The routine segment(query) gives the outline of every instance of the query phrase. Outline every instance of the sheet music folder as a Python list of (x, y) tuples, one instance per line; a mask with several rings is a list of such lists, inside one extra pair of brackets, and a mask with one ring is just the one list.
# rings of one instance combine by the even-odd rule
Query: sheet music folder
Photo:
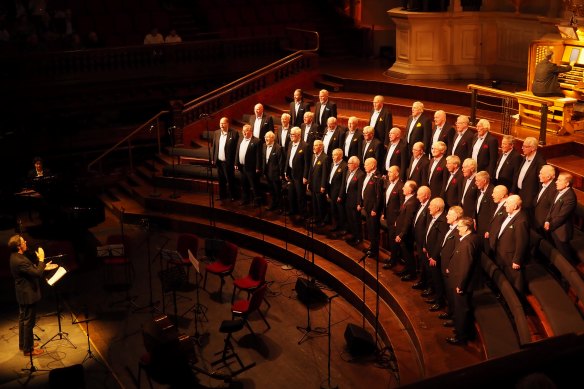
[(192, 253), (189, 248), (188, 253), (189, 259), (193, 266), (197, 272), (198, 273), (200, 273), (200, 263)]
[(51, 286), (52, 286), (62, 278), (67, 272), (67, 271), (64, 267), (60, 266), (59, 267), (52, 276), (48, 279), (47, 278), (47, 283)]

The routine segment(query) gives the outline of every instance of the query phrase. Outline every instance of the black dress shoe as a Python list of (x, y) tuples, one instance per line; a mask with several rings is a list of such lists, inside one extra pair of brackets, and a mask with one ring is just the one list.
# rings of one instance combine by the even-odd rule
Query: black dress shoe
[(401, 271), (393, 273), (397, 276), (401, 277), (406, 275), (409, 273), (405, 270), (403, 270)]
[(428, 297), (434, 294), (434, 290), (431, 288), (426, 288), (421, 294), (422, 297)]
[(416, 282), (413, 286), (412, 284), (412, 289), (421, 290), (426, 289), (426, 285), (421, 281), (418, 281), (420, 282)]
[(443, 305), (439, 303), (437, 303), (433, 305), (429, 308), (429, 311), (434, 312), (442, 309), (443, 307)]
[(448, 321), (444, 321), (443, 324), (444, 327), (454, 327), (454, 321), (452, 320), (446, 320)]
[(439, 315), (438, 316), (439, 319), (446, 320), (451, 319), (451, 315), (447, 314), (449, 313), (444, 312)]
[(412, 281), (416, 279), (416, 277), (410, 274), (407, 274), (401, 277), (401, 281)]
[(466, 341), (455, 336), (451, 337), (446, 338), (446, 340), (449, 344), (456, 345), (462, 345), (466, 343)]
[(439, 300), (435, 298), (428, 298), (430, 299), (425, 299), (424, 301), (429, 304), (438, 304), (439, 302)]

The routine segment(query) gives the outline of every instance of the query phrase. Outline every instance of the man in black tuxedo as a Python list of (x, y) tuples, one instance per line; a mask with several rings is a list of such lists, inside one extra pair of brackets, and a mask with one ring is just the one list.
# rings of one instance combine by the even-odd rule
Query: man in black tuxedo
[(387, 261), (383, 268), (391, 268), (396, 264), (396, 260), (399, 254), (398, 251), (398, 246), (395, 242), (395, 223), (398, 217), (403, 198), (403, 182), (399, 180), (400, 171), (398, 166), (391, 166), (388, 170), (386, 188), (385, 186), (383, 195), (384, 205), (384, 211), (381, 217), (381, 221), (386, 223), (387, 231), (387, 246), (392, 256)]
[(487, 232), (489, 227), (491, 218), (495, 209), (495, 205), (492, 196), (494, 186), (490, 182), (490, 175), (485, 171), (479, 171), (475, 177), (475, 184), (477, 188), (476, 215), (475, 219), (477, 234), (484, 237), (484, 233)]
[(505, 185), (510, 192), (513, 188), (513, 180), (516, 175), (517, 174), (522, 163), (522, 157), (514, 148), (514, 138), (510, 135), (503, 135), (501, 143), (501, 152), (496, 164), (495, 171), (495, 184), (500, 185)]
[(339, 147), (341, 138), (344, 131), (341, 127), (337, 125), (337, 119), (334, 117), (332, 117), (327, 120), (327, 128), (323, 136), (322, 141), (324, 148), (324, 153), (327, 157), (328, 162), (332, 162), (332, 154), (333, 150)]
[(476, 238), (476, 234), (473, 233), (473, 222), (471, 218), (467, 217), (463, 217), (457, 223), (457, 228), (460, 237), (455, 249), (448, 269), (450, 281), (454, 287), (454, 326), (455, 332), (453, 336), (446, 339), (449, 344), (463, 344), (474, 335), (472, 301), (472, 297), (478, 273), (480, 250)]
[(424, 108), (423, 102), (415, 101), (412, 106), (412, 114), (408, 117), (405, 128), (405, 137), (408, 147), (408, 159), (412, 151), (413, 145), (417, 142), (422, 142), (425, 144), (429, 143), (432, 130), (432, 123), (430, 119), (423, 114)]
[(310, 155), (312, 154), (312, 149), (314, 141), (319, 138), (319, 134), (318, 129), (314, 122), (314, 114), (311, 112), (306, 112), (304, 115), (304, 123), (300, 126), (301, 130), (301, 139), (307, 146), (307, 150)]
[(468, 128), (469, 124), (469, 118), (464, 115), (460, 115), (457, 119), (455, 128), (456, 132), (452, 140), (452, 144), (448, 146), (447, 155), (457, 155), (461, 161), (471, 156), (471, 149), (474, 133)]
[(284, 112), (281, 116), (281, 124), (280, 128), (277, 132), (276, 138), (275, 142), (280, 145), (285, 153), (287, 152), (290, 141), (290, 131), (293, 126), (290, 122), (291, 120), (290, 115)]
[(400, 171), (400, 180), (405, 181), (408, 157), (407, 156), (407, 146), (405, 141), (401, 139), (401, 130), (395, 126), (389, 132), (389, 142), (387, 145), (387, 151), (383, 160), (383, 168), (379, 169), (386, 175), (390, 166), (397, 166)]
[(358, 127), (358, 117), (353, 116), (348, 119), (348, 127), (341, 137), (339, 144), (339, 147), (343, 149), (343, 160), (348, 161), (350, 157), (355, 156), (359, 157), (360, 147), (362, 139), (362, 131)]
[(285, 160), (285, 154), (282, 147), (277, 143), (275, 141), (275, 134), (270, 131), (265, 136), (265, 142), (262, 148), (262, 172), (265, 176), (272, 194), (272, 201), (269, 207), (265, 209), (269, 211), (280, 210), (281, 206), (282, 192), (282, 180), (284, 176)]
[(24, 356), (39, 356), (45, 351), (41, 349), (34, 349), (33, 329), (35, 325), (36, 315), (36, 303), (41, 299), (41, 293), (39, 279), (43, 276), (45, 267), (44, 258), (45, 258), (43, 249), (39, 248), (35, 253), (39, 263), (35, 265), (24, 253), (28, 250), (27, 243), (20, 235), (13, 235), (8, 242), (8, 247), (11, 253), (10, 258), (10, 267), (11, 273), (15, 281), (16, 298), (19, 305), (19, 349), (24, 352)]
[(431, 191), (433, 197), (440, 197), (444, 183), (447, 179), (448, 172), (446, 168), (446, 158), (443, 156), (446, 150), (446, 146), (443, 142), (439, 141), (432, 146), (432, 154), (433, 158), (430, 160), (428, 168), (428, 174), (426, 180)]
[(261, 171), (261, 154), (262, 146), (257, 138), (252, 136), (252, 130), (250, 125), (246, 124), (242, 130), (242, 138), (239, 139), (236, 149), (235, 162), (235, 170), (240, 171), (240, 178), (242, 189), (242, 199), (239, 205), (248, 205), (251, 198), (254, 202), (259, 201), (259, 174)]
[(373, 158), (369, 158), (365, 161), (364, 166), (366, 175), (360, 188), (361, 200), (357, 209), (364, 212), (366, 220), (366, 226), (370, 242), (370, 246), (367, 250), (369, 258), (378, 258), (379, 250), (380, 219), (383, 208), (383, 177), (377, 174), (377, 161)]
[(535, 200), (534, 211), (533, 227), (540, 235), (545, 236), (544, 225), (550, 209), (554, 202), (557, 192), (555, 182), (555, 170), (553, 166), (549, 165), (543, 165), (539, 173), (540, 189)]
[(290, 122), (293, 127), (299, 127), (303, 123), (304, 113), (309, 111), (309, 106), (304, 102), (303, 97), (303, 93), (301, 89), (296, 89), (293, 94), (293, 100), (290, 104), (289, 108)]
[(425, 275), (428, 285), (429, 291), (423, 292), (423, 296), (429, 296), (432, 290), (435, 296), (426, 301), (432, 304), (429, 310), (433, 312), (444, 308), (446, 301), (444, 283), (442, 276), (440, 257), (440, 252), (442, 248), (442, 242), (449, 229), (449, 226), (446, 220), (445, 203), (441, 198), (438, 197), (431, 200), (428, 208), (429, 214), (422, 244), (422, 271)]
[(495, 171), (495, 169), (498, 157), (498, 143), (497, 138), (490, 133), (490, 122), (485, 119), (480, 119), (476, 126), (477, 132), (473, 138), (471, 146), (471, 153), (470, 157), (477, 161), (477, 171), (487, 171), (493, 178)]
[(319, 101), (315, 104), (314, 119), (314, 124), (317, 126), (319, 135), (322, 135), (326, 127), (326, 124), (329, 117), (337, 117), (337, 107), (335, 103), (329, 100), (329, 92), (324, 89), (319, 92)]
[(324, 222), (327, 211), (326, 207), (325, 192), (327, 168), (327, 157), (323, 150), (323, 142), (320, 140), (315, 140), (313, 147), (313, 152), (308, 170), (308, 176), (306, 181), (307, 187), (311, 194), (312, 210), (312, 214), (316, 227), (324, 227), (325, 223)]
[(346, 215), (344, 207), (342, 203), (343, 177), (347, 168), (347, 163), (343, 159), (343, 153), (342, 149), (338, 148), (334, 150), (333, 149), (332, 160), (328, 167), (326, 186), (326, 195), (327, 199), (330, 203), (330, 211), (332, 226), (331, 232), (338, 232), (339, 235), (343, 235), (346, 231)]
[(517, 195), (513, 195), (508, 197), (505, 204), (506, 211), (508, 216), (502, 222), (498, 232), (490, 240), (492, 245), (491, 248), (495, 254), (495, 260), (497, 264), (501, 269), (517, 292), (522, 293), (524, 289), (524, 279), (523, 272), (524, 266), (528, 259), (529, 251), (529, 224), (528, 217), (522, 209), (522, 199)]
[(370, 158), (373, 158), (377, 161), (381, 161), (384, 149), (382, 143), (378, 139), (374, 138), (374, 129), (370, 126), (366, 126), (363, 130), (363, 138), (361, 142), (360, 153), (359, 155), (363, 162), (362, 166), (364, 169), (364, 161)]
[(263, 143), (265, 135), (268, 131), (274, 131), (274, 124), (272, 116), (264, 114), (264, 108), (262, 104), (259, 103), (254, 106), (254, 115), (251, 116), (249, 123), (251, 127), (253, 137), (259, 140), (260, 143)]
[(388, 132), (393, 126), (392, 119), (392, 115), (389, 111), (384, 105), (384, 97), (379, 95), (378, 95), (373, 98), (373, 109), (370, 116), (369, 125), (374, 128), (374, 137), (381, 141), (384, 146), (387, 146), (389, 141), (388, 136)]
[(420, 204), (420, 205), (414, 217), (413, 226), (414, 246), (414, 250), (417, 269), (421, 276), (420, 280), (413, 285), (412, 286), (413, 289), (424, 290), (424, 296), (429, 296), (434, 290), (428, 290), (428, 275), (423, 272), (423, 265), (426, 258), (425, 254), (423, 251), (423, 245), (425, 241), (425, 237), (429, 212), (428, 209), (431, 197), (431, 193), (429, 187), (425, 186), (420, 186), (417, 191), (417, 198)]
[(346, 240), (348, 244), (356, 246), (362, 242), (361, 223), (361, 213), (358, 207), (361, 200), (361, 192), (362, 184), (366, 174), (359, 168), (360, 162), (358, 157), (354, 156), (348, 159), (348, 167), (344, 174), (340, 200), (344, 204), (346, 213), (348, 230), (352, 237)]
[(446, 156), (446, 167), (448, 174), (444, 182), (444, 185), (441, 192), (441, 196), (445, 202), (445, 208), (447, 209), (453, 206), (460, 204), (460, 199), (461, 195), (459, 191), (460, 184), (463, 180), (463, 174), (460, 168), (460, 159), (455, 155)]
[(441, 313), (439, 316), (440, 319), (447, 320), (442, 324), (446, 327), (454, 327), (453, 316), (454, 316), (455, 292), (455, 287), (450, 276), (450, 266), (456, 246), (459, 241), (459, 234), (456, 227), (460, 219), (464, 216), (462, 208), (459, 206), (454, 206), (449, 209), (446, 215), (446, 221), (448, 225), (448, 228), (444, 237), (440, 243), (441, 247), (439, 257), (440, 255), (440, 262), (442, 277), (444, 281), (445, 292), (445, 296), (447, 303), (447, 307), (446, 312)]
[(399, 245), (405, 265), (405, 269), (400, 273), (402, 281), (412, 281), (416, 279), (416, 266), (415, 259), (413, 255), (414, 238), (413, 229), (413, 223), (419, 206), (419, 202), (415, 195), (417, 191), (417, 184), (413, 181), (407, 181), (403, 187), (404, 201), (400, 208), (400, 212), (396, 221), (396, 233), (395, 242)]
[(446, 113), (442, 110), (437, 110), (434, 115), (434, 128), (429, 139), (429, 142), (426, 143), (426, 152), (429, 156), (431, 153), (431, 146), (435, 143), (439, 141), (444, 142), (447, 146), (451, 144), (453, 139), (455, 130), (452, 126), (446, 123)]
[(523, 202), (522, 208), (531, 220), (533, 216), (533, 212), (534, 202), (539, 190), (539, 180), (538, 176), (542, 166), (547, 164), (542, 154), (537, 152), (538, 142), (536, 138), (528, 137), (524, 141), (522, 147), (524, 155), (522, 162), (518, 169), (514, 178), (514, 183), (511, 192), (520, 196)]
[(573, 237), (573, 223), (572, 218), (577, 205), (577, 200), (575, 192), (571, 186), (573, 178), (571, 174), (567, 172), (561, 172), (556, 181), (556, 188), (557, 192), (544, 224), (544, 230), (550, 234), (554, 245), (563, 256), (572, 264), (576, 263), (570, 244)]
[(424, 152), (424, 144), (421, 142), (416, 142), (413, 146), (412, 151), (412, 155), (410, 159), (409, 165), (406, 171), (406, 179), (415, 181), (419, 186), (427, 185), (428, 171), (430, 162), (428, 158)]
[(288, 213), (291, 216), (299, 214), (304, 215), (306, 203), (306, 186), (304, 181), (308, 175), (308, 167), (310, 163), (310, 156), (307, 152), (307, 145), (301, 139), (301, 129), (294, 126), (291, 130), (291, 143), (286, 155), (285, 166), (285, 178), (288, 183), (288, 199), (290, 207)]
[(478, 189), (475, 182), (476, 170), (477, 163), (473, 158), (468, 158), (463, 162), (462, 169), (463, 179), (459, 182), (460, 204), (464, 211), (464, 215), (476, 219), (476, 202), (478, 194)]
[(219, 199), (223, 200), (229, 197), (233, 200), (236, 198), (236, 192), (234, 184), (234, 177), (235, 155), (239, 137), (238, 132), (229, 128), (229, 119), (225, 117), (220, 119), (220, 129), (214, 131), (212, 149), (212, 164), (217, 167), (219, 187)]
[(491, 249), (495, 245), (494, 243), (503, 221), (507, 218), (507, 214), (505, 206), (507, 199), (509, 195), (508, 190), (504, 185), (498, 185), (493, 188), (492, 195), (493, 201), (495, 208), (490, 220), (488, 229), (483, 236), (483, 244), (486, 248), (485, 251), (490, 258), (494, 258), (494, 254)]

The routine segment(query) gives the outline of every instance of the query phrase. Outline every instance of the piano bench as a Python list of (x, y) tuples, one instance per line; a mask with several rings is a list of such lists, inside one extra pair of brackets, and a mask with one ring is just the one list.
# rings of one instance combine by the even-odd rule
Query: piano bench
[(567, 97), (540, 97), (534, 96), (531, 91), (515, 92), (519, 106), (519, 120), (517, 124), (533, 127), (539, 129), (541, 120), (541, 108), (544, 103), (540, 103), (529, 99), (534, 97), (543, 101), (547, 101), (554, 104), (548, 106), (548, 112), (546, 130), (561, 135), (567, 132), (573, 132), (572, 116), (574, 111), (574, 106), (578, 99)]

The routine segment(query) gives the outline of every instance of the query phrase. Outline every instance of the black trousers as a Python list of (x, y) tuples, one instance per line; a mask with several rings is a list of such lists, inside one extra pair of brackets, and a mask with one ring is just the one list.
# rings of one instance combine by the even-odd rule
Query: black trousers
[(230, 195), (233, 199), (235, 197), (234, 178), (234, 166), (224, 161), (217, 161), (216, 166), (217, 166), (219, 187), (219, 196), (222, 200), (228, 197), (228, 190)]
[(33, 330), (35, 325), (36, 315), (36, 304), (19, 304), (19, 349), (26, 352), (32, 350), (34, 345), (33, 338)]

